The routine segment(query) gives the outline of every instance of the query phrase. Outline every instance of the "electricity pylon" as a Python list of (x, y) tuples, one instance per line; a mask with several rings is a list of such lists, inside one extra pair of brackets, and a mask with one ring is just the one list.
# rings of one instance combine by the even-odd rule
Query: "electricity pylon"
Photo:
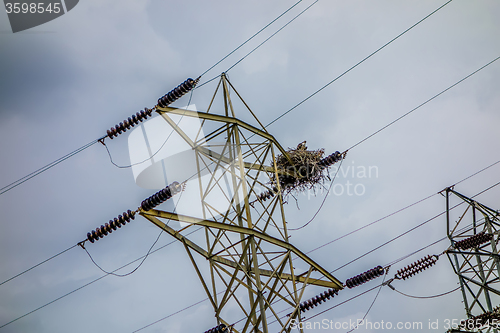
[[(307, 285), (312, 285), (339, 290), (343, 288), (343, 284), (303, 252), (290, 243), (284, 213), (282, 191), (279, 181), (271, 181), (286, 176), (288, 171), (279, 170), (276, 163), (276, 153), (288, 156), (285, 150), (260, 122), (223, 73), (207, 110), (203, 112), (169, 107), (156, 107), (157, 111), (189, 145), (196, 156), (198, 197), (201, 204), (201, 216), (191, 216), (153, 209), (148, 211), (141, 210), (140, 214), (182, 243), (214, 310), (217, 323), (226, 325), (236, 332), (269, 332), (268, 325), (276, 323), (270, 331), (289, 332), (294, 319), (299, 321), (300, 313), (299, 305)], [(172, 115), (199, 119), (206, 135), (191, 137), (172, 119)], [(256, 124), (251, 124), (236, 116), (237, 106), (232, 103), (236, 101), (245, 114), (241, 113)], [(177, 231), (164, 220), (175, 220), (183, 222)], [(222, 99), (222, 106), (213, 106), (216, 98)], [(191, 231), (201, 226), (205, 235)], [(206, 259), (208, 266), (198, 263), (200, 257)], [(233, 93), (237, 98), (231, 99)], [(266, 196), (259, 195), (267, 192)]]
[[(447, 234), (451, 242), (451, 246), (446, 252), (454, 271), (458, 276), (467, 318), (470, 320), (459, 330), (453, 330), (453, 332), (497, 332), (495, 327), (500, 325), (500, 314), (497, 307), (500, 303), (500, 260), (498, 252), (498, 245), (500, 226), (500, 213), (480, 203), (457, 192), (452, 187), (445, 190), (446, 198)], [(458, 197), (462, 203), (466, 203), (466, 208), (453, 223), (449, 211), (459, 205), (450, 208), (450, 199), (452, 195)], [(492, 325), (493, 319), (496, 324)]]

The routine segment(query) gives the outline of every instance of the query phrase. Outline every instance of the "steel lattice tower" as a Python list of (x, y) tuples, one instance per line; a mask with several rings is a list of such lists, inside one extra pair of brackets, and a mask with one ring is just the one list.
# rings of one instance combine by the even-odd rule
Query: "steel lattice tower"
[[(157, 107), (157, 111), (188, 144), (196, 154), (196, 162), (199, 175), (206, 173), (205, 181), (199, 180), (198, 185), (203, 217), (188, 216), (160, 210), (139, 211), (142, 215), (183, 244), (213, 308), (218, 324), (230, 325), (239, 322), (231, 329), (235, 332), (268, 332), (268, 325), (277, 322), (271, 330), (277, 332), (290, 332), (291, 321), (300, 317), (299, 305), (307, 285), (312, 285), (339, 290), (343, 288), (342, 283), (321, 266), (289, 242), (280, 186), (279, 181), (271, 185), (270, 180), (285, 176), (286, 172), (278, 171), (276, 164), (276, 153), (288, 156), (285, 150), (265, 128), (224, 75), (222, 73), (218, 86), (206, 111), (201, 112), (169, 107)], [(194, 140), (187, 135), (170, 116), (198, 117), (203, 126), (210, 129), (207, 134)], [(223, 190), (229, 184), (231, 195), (221, 199), (227, 202), (227, 210), (220, 211), (206, 200), (214, 190)], [(188, 224), (177, 231), (164, 220), (177, 220)], [(257, 195), (276, 186), (278, 194), (263, 199)], [(249, 123), (236, 117), (236, 109), (243, 110)], [(199, 233), (186, 234), (201, 226), (205, 230), (202, 238)], [(216, 98), (222, 99), (222, 107), (214, 107)], [(237, 97), (232, 102), (231, 93)]]
[[(494, 308), (500, 304), (500, 263), (498, 251), (498, 245), (500, 225), (500, 213), (480, 203), (457, 192), (452, 187), (445, 190), (446, 200), (447, 235), (451, 242), (451, 246), (446, 252), (454, 271), (458, 276), (467, 318), (473, 321), (497, 318), (499, 315), (498, 308)], [(466, 203), (466, 208), (456, 221), (452, 222), (450, 210), (458, 206), (457, 204), (450, 209), (450, 199), (454, 195), (460, 200), (459, 204)], [(493, 327), (483, 328), (468, 326), (452, 332), (467, 332), (471, 331), (490, 332), (498, 332)]]

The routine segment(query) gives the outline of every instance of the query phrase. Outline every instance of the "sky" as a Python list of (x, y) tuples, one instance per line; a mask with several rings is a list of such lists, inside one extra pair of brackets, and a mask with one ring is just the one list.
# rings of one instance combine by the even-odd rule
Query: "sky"
[[(0, 12), (0, 188), (105, 134), (107, 129), (143, 108), (155, 106), (157, 99), (189, 77), (194, 79), (291, 6), (293, 1), (132, 1), (82, 0), (70, 12), (46, 24), (13, 34), (5, 11)], [(299, 231), (290, 231), (292, 244), (306, 252), (450, 186), (499, 160), (500, 125), (500, 65), (497, 61), (348, 152), (325, 204), (313, 222)], [(294, 147), (305, 139), (310, 149), (324, 148), (327, 153), (345, 150), (499, 56), (500, 2), (455, 0), (266, 129), (285, 147)], [(126, 277), (108, 276), (85, 286), (103, 275), (79, 246), (0, 286), (0, 326), (81, 287), (86, 286), (0, 329), (4, 332), (132, 332), (204, 299), (205, 293), (181, 244), (177, 242), (149, 256), (138, 270)], [(229, 79), (263, 124), (267, 124), (442, 5), (444, 1), (411, 0), (345, 1), (320, 1), (228, 72)], [(155, 191), (137, 187), (131, 169), (114, 167), (104, 146), (97, 144), (0, 196), (0, 281), (4, 281), (83, 240), (89, 231), (138, 204)], [(446, 221), (444, 215), (339, 270), (335, 269), (445, 210), (445, 197), (436, 196), (309, 254), (316, 261), (343, 281), (378, 265), (386, 265), (446, 236)], [(445, 321), (466, 318), (460, 291), (433, 299), (411, 299), (383, 286), (366, 319), (372, 322), (423, 322), (423, 331), (446, 332)], [(105, 270), (113, 270), (145, 254), (159, 235), (159, 229), (141, 216), (116, 233), (86, 248)], [(435, 266), (405, 281), (392, 283), (401, 292), (418, 296), (436, 295), (454, 289), (459, 281), (444, 255)], [(203, 332), (217, 325), (209, 302), (203, 302), (146, 328), (140, 332)], [(269, 28), (202, 77), (203, 82), (223, 72), (313, 2), (304, 0)], [(310, 320), (331, 320), (342, 323), (363, 317), (376, 296), (376, 289)], [(325, 194), (301, 195), (284, 206), (290, 228), (301, 226), (317, 212)], [(454, 189), (469, 197), (500, 181), (500, 163), (457, 185)], [(304, 314), (308, 318), (377, 285), (382, 279), (343, 291), (334, 299)], [(129, 163), (126, 132), (108, 144), (113, 160), (121, 166)], [(450, 244), (445, 240), (393, 265), (389, 275), (426, 255), (442, 253)], [(206, 108), (215, 89), (216, 80), (194, 91), (191, 102), (201, 109)], [(499, 210), (500, 187), (495, 187), (475, 199)], [(162, 234), (155, 249), (173, 241), (169, 235)], [(370, 167), (378, 172), (363, 176), (356, 172)], [(322, 290), (310, 288), (303, 297), (310, 298)], [(189, 98), (184, 97), (173, 105), (186, 107)], [(125, 274), (137, 266), (137, 262), (119, 271)], [(347, 191), (348, 183), (358, 187), (357, 193)], [(428, 322), (438, 322), (438, 329), (428, 329)], [(359, 332), (382, 331), (360, 327)], [(459, 217), (458, 207), (451, 218)]]

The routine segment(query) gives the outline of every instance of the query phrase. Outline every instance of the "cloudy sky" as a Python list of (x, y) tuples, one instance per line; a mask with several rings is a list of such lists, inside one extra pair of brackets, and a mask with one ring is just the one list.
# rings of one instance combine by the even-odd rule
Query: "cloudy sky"
[[(156, 99), (189, 77), (195, 78), (294, 3), (290, 1), (130, 1), (82, 0), (70, 13), (43, 25), (13, 35), (6, 12), (0, 12), (0, 188), (105, 134), (105, 130), (143, 108), (155, 106)], [(300, 231), (291, 232), (291, 242), (306, 252), (445, 188), (499, 160), (500, 60), (350, 151), (336, 180), (336, 188), (313, 223)], [(284, 147), (293, 147), (306, 139), (310, 149), (325, 148), (326, 152), (342, 151), (494, 59), (500, 56), (500, 3), (492, 0), (454, 0), (428, 19), (268, 128)], [(446, 2), (414, 0), (342, 1), (321, 0), (228, 73), (230, 80), (265, 125)], [(113, 167), (104, 147), (98, 144), (0, 196), (0, 283), (84, 239), (87, 232), (125, 210), (132, 209), (153, 192), (136, 186), (131, 170)], [(135, 273), (123, 278), (108, 276), (6, 326), (0, 332), (132, 332), (206, 298), (182, 245), (175, 243), (151, 255)], [(342, 281), (377, 265), (385, 265), (447, 235), (444, 215), (353, 263), (337, 270), (342, 265), (445, 210), (445, 199), (438, 194), (424, 202), (309, 254)], [(0, 326), (103, 276), (81, 248), (74, 249), (0, 286)], [(460, 292), (428, 300), (406, 298), (384, 286), (367, 318), (373, 322), (420, 322), (439, 321), (439, 332), (446, 331), (444, 321), (466, 317)], [(159, 229), (141, 217), (115, 234), (87, 248), (106, 271), (115, 269), (145, 254), (158, 235)], [(435, 267), (406, 281), (392, 284), (403, 293), (420, 296), (437, 294), (454, 289), (458, 281), (444, 256)], [(217, 324), (208, 301), (145, 328), (143, 332), (203, 332)], [(203, 77), (205, 81), (223, 72), (313, 1), (304, 0), (276, 23)], [(342, 322), (362, 317), (375, 297), (376, 290), (314, 318)], [(324, 198), (302, 196), (285, 207), (289, 227), (299, 227), (315, 213)], [(499, 181), (499, 164), (457, 185), (456, 190), (470, 197)], [(305, 314), (311, 316), (377, 285), (375, 280), (355, 289), (342, 291), (339, 297)], [(127, 133), (108, 145), (117, 164), (128, 164)], [(444, 241), (394, 265), (390, 274), (427, 254), (439, 254), (450, 245)], [(215, 81), (194, 91), (192, 101), (201, 109), (206, 108), (216, 85)], [(498, 210), (500, 186), (476, 197), (480, 201)], [(372, 166), (379, 172), (368, 177), (349, 174), (349, 170)], [(172, 239), (163, 233), (155, 248), (168, 244)], [(359, 194), (347, 193), (348, 183), (359, 186)], [(318, 290), (310, 289), (304, 297), (314, 296)], [(129, 273), (138, 263), (119, 271)], [(174, 105), (187, 105), (186, 96)]]

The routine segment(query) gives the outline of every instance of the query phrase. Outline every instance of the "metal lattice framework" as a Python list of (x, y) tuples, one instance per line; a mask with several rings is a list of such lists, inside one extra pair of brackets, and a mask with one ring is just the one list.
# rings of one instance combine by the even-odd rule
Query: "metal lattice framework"
[[(500, 213), (480, 203), (457, 192), (452, 187), (445, 190), (446, 196), (447, 222), (447, 235), (451, 242), (451, 246), (446, 252), (454, 271), (458, 276), (467, 318), (477, 321), (478, 318), (488, 318), (497, 316), (496, 305), (500, 304), (500, 260), (498, 252), (498, 245), (500, 225)], [(454, 223), (450, 215), (450, 200), (451, 196), (455, 196), (468, 206)], [(478, 327), (482, 325), (474, 325), (467, 327), (462, 327), (462, 330), (454, 330), (454, 332), (468, 332), (472, 331), (489, 332), (498, 332), (494, 327)]]
[[(272, 331), (289, 332), (293, 319), (298, 320), (300, 315), (299, 305), (307, 285), (312, 285), (339, 290), (343, 288), (343, 284), (317, 263), (289, 242), (279, 181), (272, 185), (269, 180), (284, 176), (284, 172), (279, 172), (276, 163), (276, 152), (286, 156), (286, 152), (265, 128), (224, 75), (222, 74), (219, 83), (206, 112), (192, 111), (170, 107), (157, 107), (157, 111), (189, 145), (195, 153), (199, 179), (197, 183), (202, 210), (202, 217), (188, 216), (159, 210), (139, 211), (142, 215), (183, 244), (214, 310), (217, 323), (229, 326), (235, 332), (268, 332), (268, 325), (275, 322), (280, 328), (273, 327)], [(172, 120), (172, 115), (199, 118), (206, 134), (191, 138)], [(236, 117), (233, 102), (238, 104), (248, 118), (256, 122), (259, 128)], [(208, 198), (215, 192), (219, 193), (217, 200), (226, 202), (226, 209), (217, 208)], [(276, 186), (277, 194), (262, 201), (257, 195)], [(164, 220), (175, 220), (183, 222), (177, 231)], [(222, 99), (222, 107), (217, 108), (214, 102), (217, 98)], [(204, 232), (186, 234), (201, 226)], [(238, 98), (231, 101), (231, 94), (235, 94)]]

